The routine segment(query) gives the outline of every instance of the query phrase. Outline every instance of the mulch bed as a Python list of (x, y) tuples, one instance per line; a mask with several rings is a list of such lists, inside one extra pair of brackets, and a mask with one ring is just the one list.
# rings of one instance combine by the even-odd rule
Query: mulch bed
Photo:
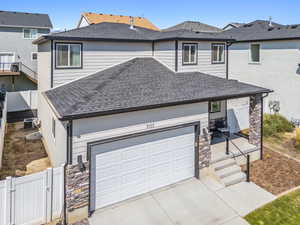
[[(300, 185), (300, 163), (283, 155), (273, 151), (264, 149), (264, 160), (259, 160), (251, 163), (251, 171), (250, 175), (251, 181), (255, 183), (263, 188), (276, 195), (296, 187)], [(243, 171), (245, 168), (243, 165)]]

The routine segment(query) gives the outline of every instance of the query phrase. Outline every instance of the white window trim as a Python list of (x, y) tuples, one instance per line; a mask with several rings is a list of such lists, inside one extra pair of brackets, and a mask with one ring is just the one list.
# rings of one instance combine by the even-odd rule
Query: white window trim
[[(38, 38), (38, 29), (34, 28), (23, 28), (23, 34), (22, 32), (23, 36), (23, 39), (26, 39), (33, 40)], [(36, 37), (32, 37), (28, 38), (25, 37), (25, 32), (24, 31), (26, 30), (30, 30), (31, 33), (31, 30), (36, 30)]]
[[(31, 52), (31, 61), (37, 61), (38, 59), (38, 52)], [(33, 54), (37, 54), (37, 59), (33, 59)]]
[[(198, 43), (182, 43), (182, 65), (197, 65), (198, 63)], [(185, 62), (184, 59), (184, 46), (187, 46), (185, 45), (189, 46), (195, 46), (195, 53), (194, 62)], [(191, 47), (189, 49), (189, 60), (191, 57)]]
[[(212, 64), (224, 64), (225, 62), (225, 53), (226, 49), (225, 47), (225, 43), (212, 43), (211, 48), (212, 53), (211, 55), (212, 59), (211, 60)], [(221, 61), (214, 61), (213, 58), (213, 46), (217, 46), (220, 47), (220, 45), (223, 49), (223, 60)], [(218, 52), (216, 53), (219, 53), (219, 49), (218, 47)]]
[[(249, 64), (261, 64), (261, 43), (260, 43), (252, 42), (254, 43), (249, 43), (249, 50), (248, 52)], [(254, 45), (259, 45), (259, 60), (258, 62), (252, 61), (251, 52), (251, 46)]]
[[(82, 67), (82, 44), (78, 43), (56, 43), (55, 50), (55, 68), (60, 69), (68, 68), (72, 68), (77, 69)], [(68, 45), (68, 65), (66, 66), (61, 66), (57, 65), (58, 60), (58, 56), (57, 52), (58, 53), (57, 49), (59, 45)], [(80, 47), (80, 65), (78, 66), (71, 66), (70, 63), (70, 45), (79, 45)]]

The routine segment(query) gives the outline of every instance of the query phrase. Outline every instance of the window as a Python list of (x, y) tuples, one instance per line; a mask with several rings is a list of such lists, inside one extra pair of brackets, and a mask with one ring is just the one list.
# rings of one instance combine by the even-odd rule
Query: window
[(82, 65), (81, 59), (82, 49), (82, 45), (80, 44), (73, 44), (75, 43), (69, 44), (61, 43), (57, 43), (56, 46), (56, 68), (81, 68), (81, 63)]
[(24, 28), (23, 33), (23, 37), (26, 39), (36, 39), (38, 35), (38, 33), (37, 29), (34, 29)]
[(38, 57), (36, 52), (32, 52), (31, 55), (31, 59), (32, 61), (36, 61), (37, 60), (37, 56)]
[(259, 63), (260, 61), (260, 44), (251, 44), (250, 47), (250, 62), (253, 63)]
[(211, 102), (210, 105), (210, 113), (214, 113), (221, 112), (221, 101), (213, 101), (215, 102)]
[(54, 118), (52, 118), (52, 134), (55, 139), (56, 129), (56, 122)]
[(225, 63), (225, 44), (212, 44), (212, 63), (215, 64), (221, 64)]
[(197, 45), (196, 43), (192, 43), (190, 44), (184, 43), (183, 46), (183, 65), (196, 65), (197, 63)]

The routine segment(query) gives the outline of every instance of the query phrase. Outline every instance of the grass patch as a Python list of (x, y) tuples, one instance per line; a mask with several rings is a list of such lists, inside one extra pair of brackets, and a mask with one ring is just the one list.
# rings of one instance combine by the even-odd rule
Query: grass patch
[(288, 132), (292, 132), (294, 128), (293, 124), (289, 121), (283, 116), (279, 114), (265, 114), (263, 123), (264, 121), (263, 131), (264, 137), (268, 137), (273, 136), (279, 133)]
[(285, 195), (261, 208), (256, 210), (245, 217), (246, 220), (252, 225), (300, 225), (300, 190), (298, 190)]

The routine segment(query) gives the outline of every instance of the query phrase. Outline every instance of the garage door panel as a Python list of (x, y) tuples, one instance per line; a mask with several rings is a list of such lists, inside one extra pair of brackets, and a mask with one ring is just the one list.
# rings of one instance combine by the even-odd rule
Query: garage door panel
[[(96, 182), (91, 182), (95, 187), (95, 193), (92, 186), (91, 195), (95, 199), (91, 205), (91, 209), (95, 209), (127, 199), (137, 195), (145, 193), (150, 191), (194, 176), (194, 142), (195, 140), (194, 127), (187, 127), (174, 130), (168, 131), (117, 141), (117, 143), (109, 143), (96, 146), (92, 149), (92, 159), (93, 163), (102, 165), (92, 166), (92, 179), (96, 179)], [(109, 150), (113, 150), (113, 155)]]
[(118, 165), (113, 165), (105, 167), (96, 167), (96, 174), (97, 180), (101, 180), (101, 179), (110, 177), (115, 176), (113, 177), (118, 176), (119, 176), (119, 175), (122, 170), (121, 171), (121, 166), (120, 164)]

